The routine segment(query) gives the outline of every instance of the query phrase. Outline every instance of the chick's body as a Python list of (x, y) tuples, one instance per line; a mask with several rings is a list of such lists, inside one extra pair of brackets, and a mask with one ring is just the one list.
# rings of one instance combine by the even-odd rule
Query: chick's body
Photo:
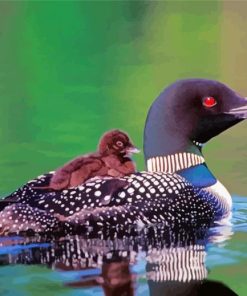
[[(72, 187), (75, 187), (94, 177), (106, 176), (121, 177), (135, 172), (136, 170), (134, 162), (127, 155), (138, 151), (131, 142), (127, 134), (118, 130), (114, 130), (108, 132), (103, 135), (99, 143), (99, 148), (97, 152), (77, 157), (60, 168), (56, 170), (50, 181), (49, 186), (45, 189), (57, 190), (61, 190)], [(44, 189), (44, 186), (39, 188)]]

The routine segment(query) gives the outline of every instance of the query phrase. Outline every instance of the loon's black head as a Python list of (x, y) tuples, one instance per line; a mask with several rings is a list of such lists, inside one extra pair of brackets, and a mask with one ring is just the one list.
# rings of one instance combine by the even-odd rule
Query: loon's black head
[(217, 81), (202, 79), (189, 79), (178, 81), (166, 88), (153, 103), (148, 114), (145, 127), (144, 140), (144, 150), (146, 159), (156, 156), (163, 156), (180, 152), (190, 152), (200, 154), (200, 148), (198, 143), (205, 143), (213, 137), (246, 118), (247, 118), (247, 100), (225, 85)]

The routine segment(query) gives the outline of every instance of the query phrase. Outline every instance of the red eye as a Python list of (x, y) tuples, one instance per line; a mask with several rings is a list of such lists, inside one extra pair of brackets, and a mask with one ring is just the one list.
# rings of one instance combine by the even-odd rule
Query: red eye
[(205, 97), (203, 100), (203, 105), (206, 107), (210, 108), (216, 105), (217, 103), (217, 102), (214, 97)]

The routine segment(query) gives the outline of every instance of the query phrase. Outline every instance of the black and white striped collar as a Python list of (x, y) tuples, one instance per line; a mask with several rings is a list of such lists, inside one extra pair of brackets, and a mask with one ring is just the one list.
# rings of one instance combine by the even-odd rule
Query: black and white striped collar
[(185, 152), (180, 152), (182, 153), (177, 153), (172, 155), (162, 156), (153, 157), (148, 159), (147, 162), (147, 170), (151, 172), (162, 172), (173, 173), (177, 171), (181, 170), (194, 166), (202, 164), (205, 162), (204, 158), (201, 156), (196, 154)]

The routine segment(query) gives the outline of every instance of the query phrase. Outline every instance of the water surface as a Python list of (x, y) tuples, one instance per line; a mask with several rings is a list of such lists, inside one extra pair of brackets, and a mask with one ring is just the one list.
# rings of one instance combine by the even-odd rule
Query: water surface
[(162, 225), (141, 230), (138, 236), (113, 237), (115, 235), (105, 235), (105, 237), (83, 237), (77, 236), (62, 238), (56, 238), (32, 237), (26, 238), (19, 236), (1, 238), (0, 257), (0, 295), (72, 295), (188, 295), (197, 289), (201, 289), (201, 293), (207, 293), (218, 287), (223, 294), (227, 289), (222, 282), (239, 295), (245, 295), (247, 284), (245, 280), (247, 265), (246, 241), (247, 237), (247, 198), (234, 196), (233, 213), (231, 224), (212, 228), (208, 231), (195, 229), (189, 231), (180, 229), (172, 233)]

